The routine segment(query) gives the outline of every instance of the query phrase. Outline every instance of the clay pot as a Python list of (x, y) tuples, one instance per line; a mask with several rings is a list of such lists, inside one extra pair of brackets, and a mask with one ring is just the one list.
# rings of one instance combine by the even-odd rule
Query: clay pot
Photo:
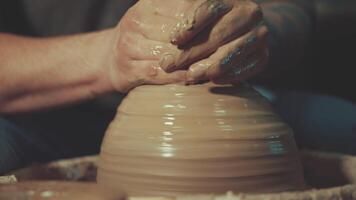
[(247, 192), (251, 193), (288, 191), (303, 189), (304, 181), (296, 147), (291, 129), (275, 114), (267, 101), (249, 86), (218, 86), (210, 84), (192, 86), (173, 85), (159, 86), (142, 86), (135, 89), (127, 96), (119, 107), (117, 116), (110, 125), (105, 136), (101, 150), (97, 180), (100, 185), (115, 189), (123, 189), (131, 195), (140, 196), (146, 195), (153, 196), (172, 196), (185, 194), (208, 193), (224, 193), (229, 190), (237, 192)]
[(96, 184), (92, 183), (81, 183), (69, 182), (47, 181), (40, 182), (36, 181), (27, 182), (12, 184), (0, 185), (0, 199), (3, 200), (62, 200), (119, 200), (124, 199), (123, 193), (110, 191), (101, 187)]

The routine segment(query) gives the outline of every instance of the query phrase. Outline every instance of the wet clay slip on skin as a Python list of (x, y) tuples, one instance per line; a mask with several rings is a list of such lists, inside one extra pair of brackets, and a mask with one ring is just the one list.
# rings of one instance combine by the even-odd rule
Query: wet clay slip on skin
[(117, 190), (122, 189), (130, 195), (139, 196), (171, 196), (202, 193), (224, 193), (228, 191), (252, 193), (290, 191), (303, 189), (304, 181), (296, 147), (291, 129), (275, 113), (267, 101), (257, 92), (247, 85), (235, 86), (219, 86), (210, 84), (190, 86), (177, 85), (155, 86), (141, 86), (130, 92), (119, 107), (117, 115), (107, 130), (101, 149), (97, 181), (100, 185)]

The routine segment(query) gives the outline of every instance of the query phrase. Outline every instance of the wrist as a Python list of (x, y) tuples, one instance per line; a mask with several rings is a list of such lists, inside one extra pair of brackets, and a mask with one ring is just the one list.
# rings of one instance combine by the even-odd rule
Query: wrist
[(92, 93), (97, 96), (97, 95), (101, 95), (107, 93), (114, 92), (115, 89), (111, 82), (110, 77), (110, 70), (116, 63), (114, 57), (113, 46), (113, 41), (115, 38), (115, 29), (108, 29), (100, 32), (93, 33), (93, 38), (87, 41), (90, 45), (91, 52), (88, 56), (89, 64), (92, 65), (94, 78), (94, 85)]

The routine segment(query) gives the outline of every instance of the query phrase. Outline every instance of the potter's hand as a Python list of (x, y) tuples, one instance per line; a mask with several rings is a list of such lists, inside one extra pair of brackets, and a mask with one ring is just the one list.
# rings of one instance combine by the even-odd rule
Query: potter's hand
[(187, 83), (194, 83), (203, 80), (211, 80), (217, 83), (235, 83), (248, 78), (259, 72), (266, 65), (268, 58), (267, 35), (267, 28), (262, 23), (262, 14), (258, 5), (252, 1), (248, 0), (187, 0), (186, 3), (190, 2), (190, 7), (187, 11), (183, 12), (182, 18), (173, 29), (171, 36), (171, 43), (180, 46), (181, 51), (169, 52), (165, 53), (160, 63), (162, 68), (167, 72), (171, 72), (180, 69), (189, 68), (187, 75)]
[(182, 0), (169, 1), (155, 0), (140, 0), (131, 8), (127, 12), (120, 22), (115, 31), (112, 44), (113, 48), (112, 54), (108, 60), (110, 64), (109, 76), (112, 84), (118, 91), (125, 92), (137, 86), (144, 84), (166, 84), (178, 82), (185, 82), (186, 75), (186, 71), (176, 71), (169, 73), (165, 72), (159, 65), (161, 59), (163, 55), (169, 53), (177, 54), (181, 51), (170, 42), (171, 31), (175, 25), (179, 22), (181, 14), (190, 7), (190, 3)]

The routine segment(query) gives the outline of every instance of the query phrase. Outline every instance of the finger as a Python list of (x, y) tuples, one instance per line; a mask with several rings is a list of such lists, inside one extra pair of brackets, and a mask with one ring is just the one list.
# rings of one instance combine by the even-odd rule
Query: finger
[[(246, 6), (242, 8), (241, 7), (243, 4), (248, 4), (242, 1), (239, 5), (227, 14), (222, 17), (211, 29), (204, 34), (200, 34), (187, 46), (182, 49), (183, 51), (181, 54), (177, 55), (169, 62), (164, 63), (161, 67), (166, 71), (169, 72), (188, 66), (197, 61), (207, 57), (217, 50), (221, 46), (239, 37), (240, 37), (254, 28), (262, 21), (262, 16), (259, 11), (257, 6), (254, 6), (254, 4)], [(240, 12), (242, 15), (236, 14)]]
[(129, 32), (123, 32), (120, 36), (117, 46), (118, 50), (119, 48), (119, 53), (123, 54), (124, 56), (129, 58), (133, 60), (159, 60), (166, 57), (168, 55), (172, 55), (180, 53), (180, 50), (175, 46), (171, 44), (158, 41), (152, 40), (146, 38), (140, 34)]
[(246, 57), (252, 53), (257, 51), (262, 48), (266, 48), (267, 38), (267, 30), (262, 27), (256, 29), (229, 43), (221, 47), (213, 54), (208, 58), (198, 62), (192, 65), (189, 69), (187, 76), (187, 81), (193, 83), (202, 80), (210, 80), (220, 76), (226, 72), (233, 68), (240, 63)]
[(158, 73), (156, 77), (152, 78), (147, 81), (147, 84), (161, 85), (177, 83), (185, 84), (186, 72), (187, 71), (182, 70), (174, 71), (176, 72), (167, 73), (163, 70), (160, 68), (158, 68), (159, 73)]
[(245, 62), (238, 67), (232, 69), (222, 76), (212, 80), (212, 82), (216, 83), (217, 84), (224, 84), (239, 83), (248, 79), (256, 75), (262, 71), (268, 63), (269, 53), (268, 49), (264, 49), (263, 51), (258, 53), (258, 54), (252, 56)]
[(228, 12), (232, 7), (219, 0), (198, 0), (193, 6), (190, 10), (185, 18), (179, 22), (173, 30), (171, 42), (176, 45), (182, 45), (191, 39), (196, 35), (203, 29), (208, 25), (215, 21), (220, 17)]
[(134, 87), (145, 84), (153, 84), (158, 85), (162, 84), (181, 83), (185, 83), (186, 73), (186, 71), (177, 71), (170, 73), (168, 73), (163, 70), (158, 66), (158, 62), (154, 61), (131, 61), (130, 64), (131, 66), (135, 66), (133, 70), (130, 72), (135, 75), (132, 79), (131, 83), (132, 87)]

